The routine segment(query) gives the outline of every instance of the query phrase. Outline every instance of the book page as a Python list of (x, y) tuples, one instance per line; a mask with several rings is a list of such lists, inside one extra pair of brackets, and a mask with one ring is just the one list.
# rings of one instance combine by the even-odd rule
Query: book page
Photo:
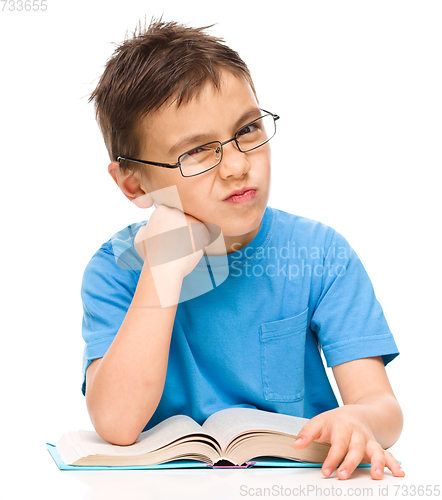
[(63, 461), (67, 464), (73, 463), (79, 459), (87, 456), (97, 454), (111, 456), (127, 456), (143, 454), (163, 447), (189, 434), (210, 434), (191, 418), (185, 415), (176, 415), (169, 418), (150, 429), (140, 434), (139, 438), (133, 445), (127, 446), (121, 446), (113, 445), (100, 438), (98, 434), (93, 431), (76, 431), (65, 434), (56, 444), (57, 450)]
[(221, 445), (223, 451), (225, 451), (230, 441), (236, 436), (241, 433), (256, 430), (263, 430), (286, 433), (296, 436), (309, 419), (289, 415), (281, 414), (250, 408), (229, 408), (217, 412), (209, 417), (203, 424), (203, 429), (215, 437)]

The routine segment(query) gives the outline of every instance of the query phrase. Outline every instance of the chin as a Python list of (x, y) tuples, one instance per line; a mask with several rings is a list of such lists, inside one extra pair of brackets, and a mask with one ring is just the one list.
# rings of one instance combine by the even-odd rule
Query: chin
[(196, 218), (204, 222), (215, 224), (220, 227), (225, 237), (236, 237), (245, 235), (253, 231), (260, 226), (266, 207), (266, 206), (255, 206), (250, 210), (245, 210), (242, 212), (235, 213), (229, 212), (226, 213), (221, 210), (217, 211), (212, 211), (208, 213), (201, 213), (202, 216), (191, 214)]
[(222, 225), (223, 235), (226, 237), (238, 237), (246, 235), (258, 229), (260, 225), (262, 220), (262, 216), (256, 215), (253, 220), (245, 220), (237, 219), (233, 221), (226, 227), (226, 231), (224, 231)]

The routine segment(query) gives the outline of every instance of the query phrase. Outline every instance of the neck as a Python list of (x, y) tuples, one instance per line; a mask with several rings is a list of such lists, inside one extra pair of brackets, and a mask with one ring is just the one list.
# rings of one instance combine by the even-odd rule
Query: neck
[(258, 227), (249, 233), (240, 236), (224, 237), (224, 240), (226, 249), (226, 253), (229, 254), (239, 251), (250, 243), (259, 231), (261, 226), (261, 222)]

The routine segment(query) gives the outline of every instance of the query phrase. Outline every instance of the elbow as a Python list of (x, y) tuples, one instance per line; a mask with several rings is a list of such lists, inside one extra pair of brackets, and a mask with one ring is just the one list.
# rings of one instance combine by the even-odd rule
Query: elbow
[(397, 431), (395, 442), (397, 441), (402, 433), (403, 428), (404, 424), (404, 417), (403, 412), (398, 402), (397, 405), (397, 424), (396, 433)]
[(394, 445), (398, 440), (402, 432), (404, 424), (404, 417), (403, 412), (399, 404), (395, 398), (392, 398), (391, 405), (388, 411), (388, 424), (386, 425), (386, 429), (384, 429), (383, 438), (381, 443), (384, 449), (387, 449)]
[[(124, 401), (116, 401), (111, 397), (98, 397), (91, 389), (86, 395), (86, 402), (87, 408), (91, 421), (96, 432), (103, 440), (113, 445), (122, 446), (129, 446), (135, 443), (146, 425), (149, 421), (156, 407), (140, 408), (135, 406), (131, 407)], [(99, 393), (98, 396), (103, 396)]]
[(97, 432), (100, 436), (104, 440), (113, 445), (120, 446), (129, 446), (135, 443), (139, 436), (138, 434), (135, 438), (129, 434), (127, 435), (119, 433), (112, 433), (106, 434), (108, 433), (101, 434)]
[(124, 424), (119, 425), (109, 422), (97, 422), (93, 421), (93, 423), (95, 430), (100, 437), (107, 442), (113, 445), (122, 446), (130, 446), (136, 442), (141, 432), (138, 428), (136, 429)]
[(132, 418), (126, 419), (127, 416), (119, 415), (113, 415), (112, 412), (107, 409), (93, 407), (93, 404), (88, 404), (88, 411), (91, 422), (97, 434), (105, 441), (113, 445), (122, 446), (130, 446), (136, 442), (146, 423), (137, 422)]

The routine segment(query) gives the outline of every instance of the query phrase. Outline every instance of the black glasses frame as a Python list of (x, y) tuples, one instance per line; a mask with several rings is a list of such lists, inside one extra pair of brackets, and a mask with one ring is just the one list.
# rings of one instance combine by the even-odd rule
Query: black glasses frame
[(220, 157), (217, 163), (208, 169), (204, 170), (201, 172), (189, 176), (183, 174), (181, 167), (181, 158), (196, 148), (193, 148), (180, 155), (176, 164), (171, 164), (148, 161), (120, 156), (117, 157), (117, 162), (123, 160), (166, 168), (173, 169), (180, 168), (180, 172), (183, 177), (190, 177), (202, 174), (216, 167), (222, 161), (222, 147), (234, 140), (239, 151), (245, 153), (251, 151), (260, 147), (269, 141), (276, 133), (276, 122), (275, 125), (275, 134), (260, 145), (246, 150), (242, 150), (238, 142), (237, 135), (242, 129), (269, 115), (273, 117), (275, 123), (280, 117), (280, 116), (260, 108), (265, 114), (254, 120), (242, 126), (236, 133), (234, 137), (224, 142), (217, 141), (213, 141), (203, 144), (197, 147), (202, 147), (211, 144), (218, 143), (220, 146)]

